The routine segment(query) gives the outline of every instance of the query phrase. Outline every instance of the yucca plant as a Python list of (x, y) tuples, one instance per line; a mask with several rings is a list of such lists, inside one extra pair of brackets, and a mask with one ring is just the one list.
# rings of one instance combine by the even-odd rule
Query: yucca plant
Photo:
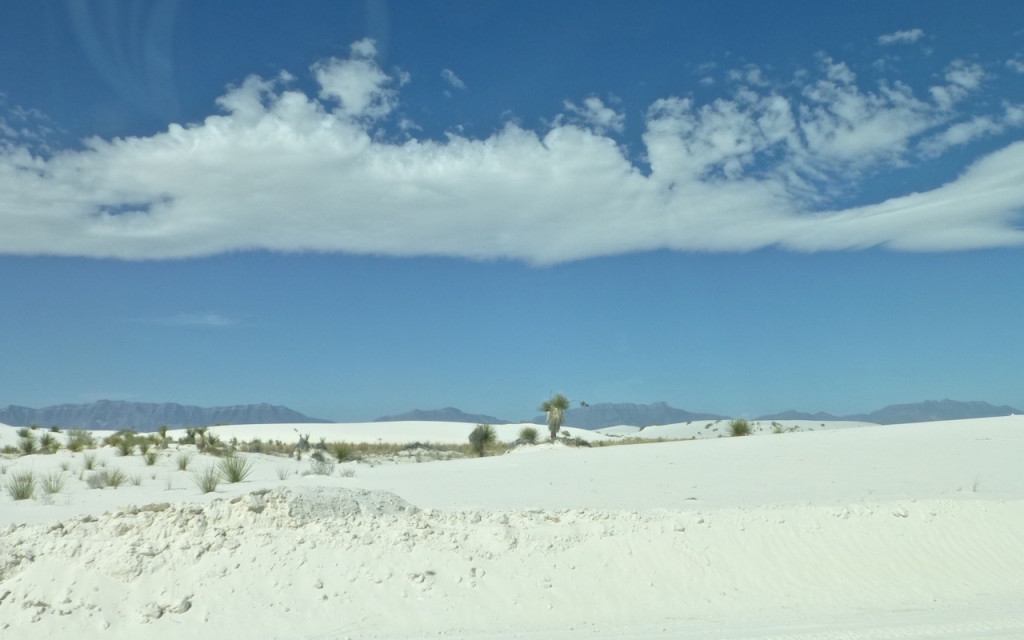
[(750, 435), (751, 431), (750, 423), (744, 419), (737, 419), (731, 421), (729, 424), (730, 432), (731, 436), (745, 436)]
[(178, 470), (183, 471), (187, 470), (193, 456), (187, 452), (183, 452), (178, 454), (176, 458), (176, 462)]
[(63, 473), (51, 473), (41, 477), (39, 484), (46, 494), (53, 494), (60, 493), (64, 488), (66, 484), (66, 478)]
[(252, 473), (253, 467), (253, 462), (240, 456), (232, 455), (221, 460), (218, 466), (225, 480), (230, 483), (237, 483), (243, 481)]
[(23, 455), (29, 455), (39, 451), (39, 446), (37, 441), (33, 435), (30, 432), (29, 435), (19, 439), (18, 447)]
[(469, 435), (469, 441), (475, 453), (479, 456), (483, 456), (487, 446), (492, 445), (496, 440), (496, 434), (494, 428), (489, 424), (478, 424)]
[(35, 475), (29, 470), (24, 472), (11, 474), (7, 481), (6, 488), (8, 493), (14, 501), (31, 499), (34, 495), (36, 483)]
[(159, 458), (159, 454), (157, 450), (153, 449), (149, 449), (148, 451), (144, 452), (143, 457), (144, 461), (147, 466), (152, 466), (156, 463)]
[(88, 453), (83, 456), (83, 468), (86, 470), (93, 470), (96, 465), (96, 455), (94, 454)]
[(551, 441), (554, 442), (561, 427), (564, 417), (564, 412), (568, 410), (569, 406), (569, 401), (565, 395), (558, 393), (542, 403), (540, 410), (546, 412)]
[(202, 472), (193, 472), (193, 480), (197, 487), (204, 493), (209, 493), (215, 491), (221, 479), (221, 476), (217, 468), (212, 465)]

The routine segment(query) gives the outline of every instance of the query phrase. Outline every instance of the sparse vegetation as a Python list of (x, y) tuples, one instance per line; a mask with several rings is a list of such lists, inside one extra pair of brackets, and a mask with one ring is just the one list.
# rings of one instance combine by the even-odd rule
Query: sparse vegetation
[(328, 476), (333, 474), (335, 467), (335, 463), (326, 461), (311, 459), (311, 474), (318, 475)]
[(73, 452), (78, 452), (86, 448), (91, 448), (95, 447), (95, 440), (91, 432), (79, 429), (72, 429), (67, 431), (67, 449)]
[(221, 474), (215, 466), (209, 466), (203, 472), (193, 472), (193, 481), (203, 494), (207, 493), (214, 492), (219, 484), (221, 479)]
[(23, 455), (30, 455), (39, 452), (39, 445), (33, 434), (30, 431), (27, 436), (22, 436), (19, 440), (18, 447)]
[(354, 448), (351, 444), (343, 442), (337, 442), (329, 445), (329, 451), (335, 458), (337, 462), (345, 462), (351, 458), (355, 452)]
[(738, 436), (746, 436), (751, 434), (751, 425), (746, 419), (737, 419), (732, 421), (729, 423), (730, 435), (735, 437)]
[(289, 475), (290, 475), (291, 471), (289, 467), (281, 465), (276, 467), (275, 470), (278, 479), (282, 481), (286, 480)]
[(92, 453), (86, 453), (83, 457), (83, 466), (84, 470), (93, 470), (96, 465), (96, 455)]
[(125, 483), (128, 479), (127, 475), (119, 469), (97, 471), (91, 474), (86, 480), (88, 487), (95, 489), (101, 489), (109, 486), (116, 489)]
[(36, 479), (33, 471), (26, 471), (18, 473), (13, 473), (8, 479), (6, 486), (7, 492), (14, 501), (31, 499), (34, 495), (36, 484)]
[(183, 471), (187, 470), (193, 456), (187, 452), (183, 452), (178, 454), (176, 458), (176, 462), (178, 470)]
[(51, 432), (47, 432), (40, 435), (39, 442), (40, 451), (43, 453), (53, 454), (59, 449), (61, 445), (55, 436)]
[(531, 426), (529, 426), (521, 429), (519, 433), (519, 439), (524, 442), (530, 444), (536, 444), (538, 433), (537, 429)]
[(227, 482), (232, 483), (237, 483), (243, 481), (252, 473), (253, 467), (252, 461), (242, 457), (233, 455), (224, 458), (218, 465), (220, 471)]
[(58, 473), (52, 473), (42, 476), (39, 483), (44, 492), (49, 495), (60, 493), (64, 488), (66, 484), (66, 478), (62, 471)]
[(494, 444), (497, 439), (494, 429), (490, 424), (478, 424), (469, 435), (469, 441), (476, 456), (483, 456), (487, 447)]
[(143, 453), (143, 458), (147, 466), (152, 466), (156, 463), (159, 458), (159, 453), (156, 449), (151, 449)]
[(564, 413), (569, 407), (569, 400), (565, 395), (558, 393), (542, 403), (540, 410), (546, 412), (548, 425), (550, 436), (550, 441), (554, 442), (561, 427), (564, 417)]

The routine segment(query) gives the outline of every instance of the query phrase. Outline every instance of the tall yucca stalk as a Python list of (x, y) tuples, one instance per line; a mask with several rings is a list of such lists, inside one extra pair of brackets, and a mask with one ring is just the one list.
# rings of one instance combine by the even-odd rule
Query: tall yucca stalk
[(564, 417), (564, 413), (569, 407), (569, 401), (565, 395), (558, 393), (542, 403), (540, 410), (545, 411), (547, 416), (547, 422), (551, 441), (554, 442), (561, 427)]

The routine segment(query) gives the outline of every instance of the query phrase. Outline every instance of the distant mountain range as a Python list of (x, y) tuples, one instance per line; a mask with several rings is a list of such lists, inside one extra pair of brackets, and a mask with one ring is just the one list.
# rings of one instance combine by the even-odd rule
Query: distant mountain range
[[(598, 403), (572, 408), (565, 412), (563, 425), (591, 430), (620, 425), (645, 426), (679, 423), (697, 420), (711, 420), (724, 419), (725, 416), (708, 413), (696, 413), (672, 407), (663, 401), (650, 404), (616, 403)], [(546, 423), (546, 415), (534, 416), (533, 421), (542, 424)]]
[(981, 401), (963, 402), (945, 399), (941, 401), (927, 401), (909, 404), (893, 404), (867, 414), (857, 414), (838, 416), (821, 412), (813, 414), (791, 411), (758, 417), (759, 420), (801, 420), (834, 421), (838, 420), (870, 422), (878, 424), (893, 424), (1004, 416), (1024, 413), (1020, 410), (1006, 405), (997, 406)]
[(286, 407), (267, 404), (254, 404), (206, 408), (169, 403), (146, 403), (103, 400), (87, 404), (65, 404), (36, 409), (12, 405), (0, 411), (0, 423), (16, 426), (26, 426), (34, 424), (45, 427), (56, 425), (63, 427), (107, 430), (132, 429), (139, 431), (153, 431), (164, 425), (175, 428), (221, 424), (314, 423), (323, 423), (328, 421), (307, 416)]
[[(949, 400), (891, 405), (870, 413), (839, 416), (823, 412), (809, 413), (794, 410), (755, 417), (754, 420), (808, 420), (821, 422), (834, 421), (849, 421), (890, 424), (1002, 416), (1024, 412), (1009, 406), (995, 406), (985, 402), (961, 402)], [(703, 420), (717, 420), (730, 419), (725, 415), (689, 411), (672, 407), (663, 401), (649, 404), (617, 403), (598, 403), (570, 408), (565, 413), (563, 425), (591, 430), (613, 426), (626, 425), (643, 427)], [(378, 418), (376, 422), (389, 421), (436, 421), (503, 424), (513, 422), (489, 415), (465, 413), (453, 407), (433, 410), (416, 410), (401, 414)], [(546, 423), (546, 415), (535, 415), (530, 421), (540, 424)]]
[(506, 424), (510, 422), (493, 416), (481, 414), (468, 414), (458, 409), (451, 407), (446, 407), (441, 409), (429, 410), (413, 410), (405, 413), (377, 418), (373, 422), (416, 421), (432, 421), (483, 424)]

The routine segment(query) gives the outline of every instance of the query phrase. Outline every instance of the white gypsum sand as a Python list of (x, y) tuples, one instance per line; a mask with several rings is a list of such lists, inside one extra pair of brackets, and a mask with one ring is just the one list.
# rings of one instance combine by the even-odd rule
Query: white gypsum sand
[[(693, 437), (697, 440), (592, 448), (543, 443), (496, 456), (438, 462), (337, 465), (330, 475), (312, 475), (310, 461), (265, 454), (238, 454), (253, 463), (251, 477), (204, 495), (175, 459), (191, 451), (190, 470), (203, 471), (221, 460), (174, 443), (149, 467), (140, 455), (118, 456), (110, 446), (86, 452), (2, 457), (0, 508), (0, 636), (20, 639), (66, 637), (220, 638), (240, 633), (265, 638), (782, 638), (1022, 638), (1024, 630), (1024, 417), (1014, 417), (889, 426), (789, 424), (810, 431), (773, 434), (768, 424), (747, 438), (703, 437), (691, 431), (707, 423), (648, 428), (648, 437)], [(298, 441), (296, 430), (316, 441), (464, 443), (474, 425), (443, 423), (379, 423), (355, 425), (259, 425), (210, 428), (219, 439)], [(50, 496), (37, 485), (33, 499), (14, 501), (6, 489), (9, 479), (28, 470), (38, 479), (63, 474), (66, 486)], [(118, 488), (88, 489), (87, 454), (95, 469), (122, 470), (130, 480)], [(499, 440), (514, 441), (523, 425), (496, 425)], [(16, 429), (0, 426), (0, 445), (17, 445)], [(570, 435), (597, 441), (617, 436), (569, 429)]]

